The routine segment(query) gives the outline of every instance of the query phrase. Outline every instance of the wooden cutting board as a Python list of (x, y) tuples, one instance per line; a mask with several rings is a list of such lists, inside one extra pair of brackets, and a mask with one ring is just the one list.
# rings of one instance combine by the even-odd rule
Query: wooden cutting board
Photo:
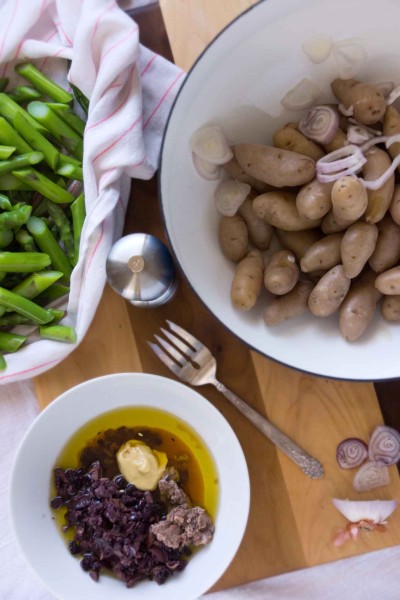
[[(256, 409), (265, 415), (324, 464), (326, 474), (323, 480), (311, 481), (223, 399), (216, 390), (206, 387), (199, 390), (224, 414), (236, 432), (244, 450), (250, 471), (252, 499), (248, 528), (236, 558), (214, 589), (218, 589), (399, 544), (400, 540), (400, 520), (393, 517), (385, 534), (372, 534), (338, 549), (333, 546), (332, 539), (337, 529), (344, 525), (344, 519), (332, 507), (331, 498), (374, 499), (400, 498), (400, 484), (397, 469), (391, 467), (391, 485), (372, 493), (357, 494), (351, 490), (352, 473), (342, 471), (336, 466), (335, 452), (338, 442), (347, 437), (356, 436), (367, 440), (371, 431), (383, 421), (373, 384), (342, 382), (313, 377), (287, 368), (252, 352), (220, 325), (181, 279), (176, 297), (168, 305), (151, 310), (138, 309), (128, 305), (107, 287), (90, 330), (80, 347), (59, 366), (36, 378), (35, 384), (40, 404), (43, 408), (63, 391), (87, 379), (114, 372), (141, 371), (172, 376), (149, 350), (146, 343), (167, 318), (179, 323), (208, 345), (217, 358), (219, 378)], [(187, 70), (208, 42), (231, 20), (254, 2), (245, 0), (161, 0), (160, 4), (176, 64)], [(126, 224), (126, 232), (142, 231), (152, 233), (165, 240), (157, 199), (155, 180), (148, 182), (134, 182)]]

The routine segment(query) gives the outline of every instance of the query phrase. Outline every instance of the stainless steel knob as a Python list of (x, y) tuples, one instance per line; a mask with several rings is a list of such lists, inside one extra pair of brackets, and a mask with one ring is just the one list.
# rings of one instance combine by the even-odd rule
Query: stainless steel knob
[(138, 233), (128, 235), (121, 238), (112, 246), (106, 261), (106, 273), (109, 284), (116, 292), (135, 306), (142, 307), (156, 307), (168, 302), (173, 296), (177, 287), (176, 271), (173, 259), (167, 247), (157, 238), (149, 234)]

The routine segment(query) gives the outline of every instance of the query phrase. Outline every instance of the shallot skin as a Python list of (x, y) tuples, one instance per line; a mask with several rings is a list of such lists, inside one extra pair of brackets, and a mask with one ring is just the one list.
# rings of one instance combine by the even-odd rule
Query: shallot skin
[(338, 445), (336, 453), (337, 462), (342, 469), (352, 469), (362, 465), (368, 457), (368, 446), (364, 441), (358, 438), (347, 438)]

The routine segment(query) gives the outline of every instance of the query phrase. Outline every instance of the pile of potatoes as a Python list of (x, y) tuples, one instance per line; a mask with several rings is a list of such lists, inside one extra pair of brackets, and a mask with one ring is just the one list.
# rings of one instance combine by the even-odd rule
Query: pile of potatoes
[[(378, 303), (382, 298), (381, 311), (386, 320), (400, 322), (400, 187), (394, 174), (376, 191), (367, 191), (361, 180), (354, 175), (342, 177), (333, 183), (320, 183), (316, 177), (316, 161), (323, 156), (349, 143), (346, 134), (348, 119), (340, 115), (340, 127), (331, 143), (324, 146), (315, 143), (299, 131), (296, 123), (289, 123), (273, 134), (273, 146), (244, 143), (233, 146), (234, 158), (224, 165), (225, 173), (232, 178), (250, 185), (252, 190), (234, 216), (222, 216), (219, 223), (219, 243), (224, 256), (237, 264), (231, 290), (231, 301), (236, 309), (246, 311), (253, 308), (265, 287), (275, 297), (267, 303), (264, 315), (265, 323), (270, 326), (309, 312), (318, 317), (326, 317), (338, 311), (340, 331), (346, 340), (354, 341), (364, 333), (373, 317)], [(346, 108), (353, 107), (353, 116), (359, 123), (381, 129), (386, 136), (400, 133), (400, 113), (392, 106), (386, 106), (386, 101), (379, 89), (353, 79), (333, 81), (332, 90), (339, 103)], [(367, 161), (360, 174), (366, 181), (376, 179), (388, 169), (392, 159), (400, 153), (400, 143), (395, 143), (387, 152), (383, 146), (373, 146), (366, 154)], [(269, 248), (273, 236), (277, 237), (282, 249), (272, 254), (265, 266), (263, 252)]]

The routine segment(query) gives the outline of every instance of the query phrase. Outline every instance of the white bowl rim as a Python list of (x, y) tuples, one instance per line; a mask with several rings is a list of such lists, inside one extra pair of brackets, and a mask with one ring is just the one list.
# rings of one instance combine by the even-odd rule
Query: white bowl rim
[[(181, 600), (195, 600), (201, 595), (207, 592), (223, 574), (232, 562), (241, 544), (248, 522), (250, 507), (250, 482), (249, 473), (245, 456), (235, 432), (227, 420), (217, 408), (202, 395), (190, 387), (172, 379), (158, 375), (140, 372), (126, 372), (124, 373), (115, 373), (93, 378), (83, 382), (65, 391), (46, 406), (31, 424), (20, 442), (15, 455), (10, 478), (9, 507), (13, 532), (19, 548), (36, 575), (48, 590), (58, 599), (62, 600), (59, 590), (54, 589), (46, 580), (44, 576), (36, 570), (32, 563), (30, 556), (25, 552), (24, 544), (20, 537), (16, 511), (13, 499), (15, 495), (14, 488), (18, 475), (19, 465), (31, 437), (37, 427), (54, 411), (72, 394), (78, 389), (80, 390), (102, 381), (124, 378), (135, 380), (147, 380), (149, 384), (153, 382), (179, 389), (184, 389), (191, 396), (193, 400), (201, 403), (204, 409), (218, 420), (218, 426), (225, 428), (226, 433), (230, 436), (235, 454), (235, 462), (240, 472), (241, 483), (240, 500), (240, 516), (235, 523), (237, 530), (235, 541), (220, 561), (221, 567), (216, 577), (209, 578), (205, 572), (203, 586), (195, 589), (195, 596), (184, 596)], [(120, 403), (98, 413), (94, 407), (94, 414), (92, 418), (120, 407), (130, 405), (125, 401)], [(219, 462), (212, 449), (208, 447), (218, 470)], [(118, 582), (121, 586), (122, 592), (127, 589), (122, 582)], [(196, 426), (186, 421), (190, 427), (196, 430)], [(83, 426), (88, 420), (84, 420), (77, 428)], [(140, 406), (140, 403), (132, 403), (132, 406)], [(156, 585), (152, 582), (142, 582), (146, 584)], [(218, 505), (216, 521), (218, 519), (219, 507)], [(175, 413), (165, 408), (165, 412)], [(185, 421), (183, 417), (178, 416), (181, 420)], [(142, 596), (147, 599), (147, 593)], [(178, 596), (178, 600), (182, 597)]]

